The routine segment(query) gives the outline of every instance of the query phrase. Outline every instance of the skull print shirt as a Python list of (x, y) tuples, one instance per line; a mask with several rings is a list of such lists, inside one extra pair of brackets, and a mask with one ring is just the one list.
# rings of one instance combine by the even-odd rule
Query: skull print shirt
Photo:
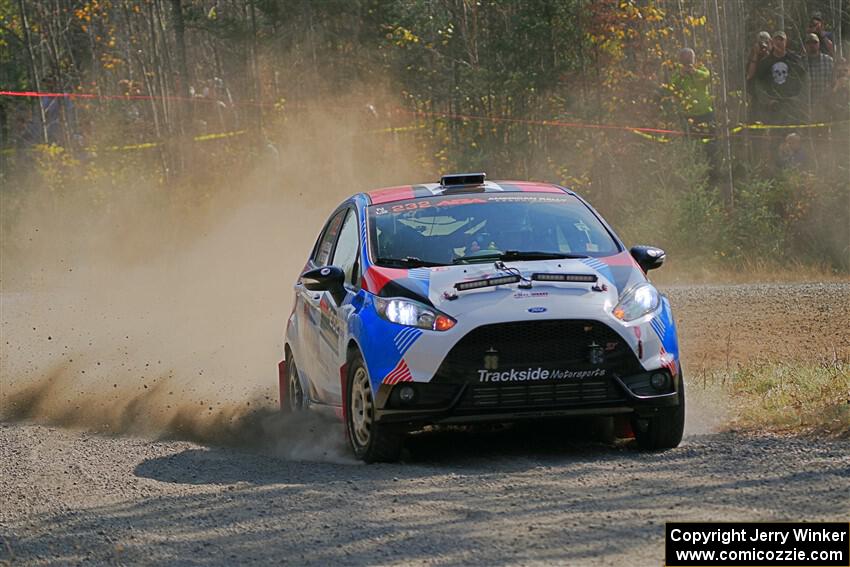
[(797, 98), (803, 90), (806, 80), (806, 70), (799, 55), (789, 52), (782, 57), (777, 57), (773, 54), (768, 55), (759, 63), (756, 74), (756, 78), (763, 93), (769, 98), (782, 101)]

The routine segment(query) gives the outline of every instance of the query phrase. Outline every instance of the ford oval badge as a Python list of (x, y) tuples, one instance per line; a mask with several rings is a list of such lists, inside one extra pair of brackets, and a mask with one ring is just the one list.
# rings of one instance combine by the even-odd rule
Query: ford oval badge
[(547, 311), (547, 308), (543, 307), (530, 307), (532, 308), (528, 308), (528, 312), (533, 313), (542, 313)]

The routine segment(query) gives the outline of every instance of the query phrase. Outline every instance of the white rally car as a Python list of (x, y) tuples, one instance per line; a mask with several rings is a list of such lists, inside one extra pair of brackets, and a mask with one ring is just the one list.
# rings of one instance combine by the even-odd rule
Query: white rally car
[(664, 262), (663, 250), (641, 245), (628, 250), (596, 211), (575, 192), (556, 185), (524, 182), (488, 182), (483, 174), (444, 175), (440, 183), (388, 188), (352, 196), (337, 208), (326, 223), (295, 286), (295, 302), (286, 329), (279, 372), (282, 409), (290, 411), (308, 408), (334, 410), (344, 421), (353, 452), (366, 462), (398, 459), (404, 433), (430, 425), (500, 422), (570, 416), (614, 416), (622, 436), (634, 436), (641, 447), (654, 451), (678, 446), (683, 433), (685, 400), (676, 330), (669, 303), (644, 276)]

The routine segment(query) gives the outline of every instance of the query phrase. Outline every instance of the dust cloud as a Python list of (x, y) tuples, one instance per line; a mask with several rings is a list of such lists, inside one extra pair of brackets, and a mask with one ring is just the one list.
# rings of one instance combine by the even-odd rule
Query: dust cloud
[[(292, 286), (327, 215), (348, 195), (361, 190), (418, 179), (415, 162), (403, 141), (365, 130), (358, 112), (329, 112), (325, 108), (364, 109), (363, 101), (325, 101), (299, 114), (276, 139), (277, 147), (266, 146), (258, 167), (243, 179), (196, 184), (189, 199), (186, 190), (145, 186), (60, 192), (43, 187), (28, 187), (22, 204), (3, 206), (2, 282), (2, 355), (0, 359), (0, 417), (90, 429), (260, 448), (289, 458), (342, 460), (344, 440), (340, 426), (314, 415), (297, 424), (277, 413), (277, 363), (281, 356), (284, 327), (291, 308)], [(108, 206), (92, 207), (92, 194), (101, 191)], [(189, 168), (183, 175), (204, 178), (204, 171)]]
[[(21, 203), (11, 203), (3, 190), (0, 271), (0, 419), (25, 420), (108, 433), (182, 439), (248, 448), (300, 460), (350, 461), (339, 423), (313, 414), (296, 421), (277, 412), (277, 363), (281, 356), (284, 325), (291, 308), (292, 286), (326, 217), (341, 200), (360, 189), (436, 179), (437, 172), (421, 170), (410, 140), (376, 131), (383, 125), (363, 100), (323, 100), (313, 109), (305, 109), (273, 137), (277, 143), (256, 160), (260, 163), (250, 174), (234, 179), (211, 180), (201, 161), (183, 172), (183, 184), (162, 188), (143, 183), (122, 187), (87, 186), (85, 191), (61, 191), (44, 186), (27, 186)], [(717, 430), (724, 419), (716, 410), (724, 402), (692, 389), (689, 393), (687, 435), (697, 435)]]
[(720, 385), (715, 382), (700, 381), (698, 376), (695, 381), (690, 376), (687, 380), (688, 385), (686, 390), (687, 398), (684, 438), (686, 442), (690, 438), (716, 433), (727, 429), (732, 410), (729, 395)]

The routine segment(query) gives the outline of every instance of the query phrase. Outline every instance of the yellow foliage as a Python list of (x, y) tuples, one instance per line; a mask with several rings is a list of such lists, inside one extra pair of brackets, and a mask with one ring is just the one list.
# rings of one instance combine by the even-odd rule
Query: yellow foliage
[(397, 26), (393, 31), (393, 33), (390, 37), (395, 37), (395, 45), (402, 47), (412, 44), (419, 43), (420, 38), (410, 30), (401, 26)]

